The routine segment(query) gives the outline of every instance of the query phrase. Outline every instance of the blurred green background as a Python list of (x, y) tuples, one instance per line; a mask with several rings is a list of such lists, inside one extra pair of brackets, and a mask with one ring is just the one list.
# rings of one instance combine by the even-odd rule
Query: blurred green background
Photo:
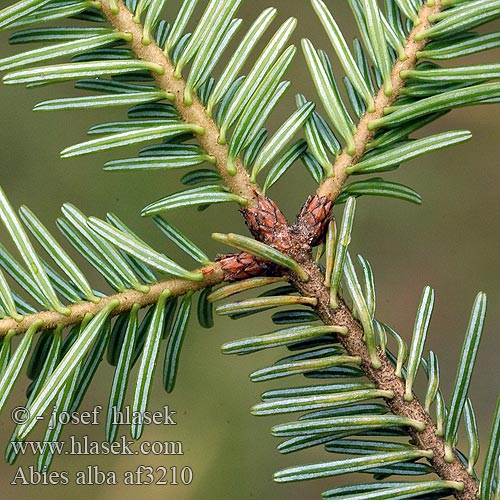
[[(422, 207), (395, 200), (363, 198), (359, 200), (351, 252), (363, 254), (373, 265), (377, 290), (377, 317), (395, 328), (405, 338), (410, 339), (417, 305), (424, 285), (435, 287), (436, 301), (427, 347), (438, 354), (441, 364), (442, 389), (448, 398), (453, 383), (455, 366), (474, 296), (480, 289), (488, 293), (489, 308), (483, 341), (471, 391), (483, 440), (489, 431), (490, 421), (498, 391), (499, 362), (500, 284), (499, 140), (499, 105), (455, 110), (431, 126), (428, 132), (468, 128), (474, 133), (471, 142), (411, 162), (396, 171), (386, 174), (386, 178), (411, 185), (423, 195)], [(276, 359), (277, 353), (240, 358), (220, 355), (220, 344), (232, 339), (273, 329), (266, 313), (236, 323), (221, 317), (212, 331), (204, 331), (193, 322), (183, 350), (178, 384), (173, 394), (165, 394), (158, 379), (149, 407), (156, 411), (167, 405), (177, 411), (177, 426), (148, 426), (142, 441), (183, 441), (183, 457), (121, 456), (76, 456), (55, 458), (52, 469), (69, 471), (71, 480), (68, 486), (26, 486), (10, 484), (19, 465), (26, 467), (36, 462), (32, 455), (23, 456), (14, 467), (0, 462), (0, 490), (6, 499), (53, 498), (57, 495), (75, 499), (128, 499), (140, 494), (152, 499), (197, 500), (236, 498), (241, 500), (319, 498), (320, 491), (341, 483), (342, 478), (281, 486), (272, 482), (272, 473), (288, 465), (319, 461), (327, 457), (321, 449), (281, 457), (275, 448), (278, 441), (270, 436), (270, 427), (284, 419), (251, 417), (249, 409), (271, 385), (250, 384), (247, 374)], [(181, 260), (187, 267), (195, 265), (179, 253), (139, 213), (142, 206), (179, 188), (178, 174), (104, 173), (101, 167), (106, 160), (126, 156), (123, 151), (68, 160), (59, 160), (59, 150), (83, 140), (90, 125), (125, 117), (125, 110), (50, 114), (30, 112), (35, 103), (52, 97), (75, 95), (70, 86), (48, 87), (28, 90), (3, 86), (0, 90), (0, 138), (1, 142), (0, 183), (15, 207), (27, 203), (51, 229), (63, 203), (70, 201), (87, 213), (103, 217), (108, 210), (117, 214), (149, 242)], [(169, 215), (169, 219), (211, 254), (228, 250), (210, 240), (210, 232), (246, 231), (235, 206), (225, 205), (199, 213), (194, 209)], [(327, 41), (307, 1), (273, 0), (246, 1), (239, 12), (247, 27), (263, 8), (273, 5), (280, 10), (273, 27), (290, 15), (300, 20), (293, 42), (299, 45), (301, 37), (309, 36), (318, 47), (328, 48)], [(120, 475), (141, 465), (192, 467), (195, 481), (189, 486), (123, 486)], [(279, 201), (289, 218), (293, 218), (307, 195), (315, 189), (312, 182), (299, 165), (269, 193)], [(271, 129), (279, 125), (292, 111), (294, 94), (301, 91), (311, 100), (316, 98), (300, 49), (289, 77), (294, 85), (272, 120)], [(103, 363), (81, 409), (90, 411), (96, 404), (106, 405), (113, 370)], [(118, 486), (75, 486), (74, 473), (94, 464), (104, 471), (116, 471)], [(23, 401), (27, 380), (22, 377), (9, 404), (0, 417), (0, 449), (4, 449), (13, 428), (9, 410)], [(100, 426), (67, 426), (61, 439), (86, 435), (93, 440), (104, 441), (104, 414)], [(345, 1), (328, 1), (349, 39), (356, 34)], [(471, 63), (498, 61), (498, 51), (467, 59)], [(3, 56), (12, 53), (5, 34), (0, 35), (0, 52)], [(179, 2), (168, 3), (168, 11), (175, 13)], [(102, 285), (98, 277), (89, 270), (97, 287)], [(8, 238), (1, 229), (2, 243)], [(34, 437), (41, 438), (41, 428)]]

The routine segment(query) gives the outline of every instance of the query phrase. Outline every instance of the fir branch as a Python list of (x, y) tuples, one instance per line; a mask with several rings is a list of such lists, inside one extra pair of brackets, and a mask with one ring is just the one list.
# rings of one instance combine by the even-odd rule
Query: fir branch
[(445, 446), (444, 439), (439, 435), (436, 426), (414, 393), (412, 401), (405, 401), (405, 380), (397, 377), (394, 366), (382, 352), (377, 352), (382, 366), (377, 369), (372, 366), (372, 360), (365, 341), (363, 329), (344, 302), (340, 299), (337, 309), (330, 308), (330, 295), (329, 290), (324, 284), (324, 277), (318, 267), (309, 256), (306, 261), (300, 264), (306, 269), (310, 277), (308, 283), (291, 276), (291, 281), (298, 291), (303, 295), (316, 298), (318, 302), (315, 310), (322, 321), (327, 325), (333, 325), (347, 328), (348, 334), (339, 336), (339, 341), (351, 356), (358, 356), (361, 360), (360, 367), (366, 375), (375, 385), (377, 389), (393, 392), (394, 397), (385, 401), (394, 414), (413, 419), (424, 423), (426, 428), (422, 431), (411, 428), (407, 428), (409, 433), (419, 449), (432, 451), (433, 455), (429, 460), (441, 478), (446, 480), (462, 482), (464, 486), (463, 491), (454, 491), (455, 498), (462, 500), (478, 500), (478, 485), (474, 478), (467, 472), (466, 468), (455, 454), (453, 463), (445, 462)]
[(333, 175), (329, 177), (318, 187), (316, 194), (320, 197), (325, 197), (333, 201), (338, 197), (349, 176), (347, 170), (357, 164), (361, 159), (366, 150), (367, 146), (374, 137), (375, 131), (369, 129), (369, 123), (384, 116), (385, 108), (392, 106), (399, 96), (401, 90), (405, 84), (405, 79), (401, 77), (401, 72), (414, 69), (417, 62), (417, 56), (419, 52), (424, 50), (427, 39), (417, 41), (419, 34), (430, 27), (429, 16), (438, 14), (442, 9), (442, 0), (437, 0), (433, 2), (428, 2), (424, 4), (418, 15), (418, 19), (406, 42), (404, 49), (405, 59), (399, 58), (393, 67), (391, 75), (392, 89), (391, 93), (386, 93), (385, 86), (379, 89), (375, 99), (373, 111), (369, 111), (362, 116), (353, 139), (355, 152), (351, 154), (344, 148), (333, 167)]
[(69, 314), (64, 315), (56, 311), (47, 310), (25, 316), (18, 322), (12, 318), (5, 318), (0, 320), (0, 339), (4, 337), (10, 332), (17, 334), (25, 333), (35, 322), (41, 324), (37, 331), (49, 330), (58, 327), (64, 327), (81, 323), (87, 314), (95, 315), (113, 301), (118, 301), (119, 305), (112, 310), (111, 317), (130, 311), (136, 305), (143, 307), (156, 304), (161, 294), (166, 290), (170, 290), (172, 298), (219, 284), (228, 276), (228, 272), (224, 270), (224, 258), (222, 260), (197, 270), (203, 273), (204, 277), (203, 281), (192, 281), (181, 279), (171, 279), (158, 282), (150, 286), (149, 291), (145, 293), (137, 290), (130, 290), (102, 298), (97, 302), (84, 301), (68, 306)]
[[(229, 175), (227, 168), (229, 153), (229, 146), (219, 144), (219, 129), (215, 122), (207, 115), (206, 110), (197, 97), (193, 95), (191, 104), (187, 105), (184, 100), (186, 89), (186, 83), (184, 79), (175, 76), (175, 67), (153, 39), (148, 45), (144, 44), (144, 27), (140, 24), (135, 22), (133, 15), (120, 0), (113, 2), (107, 0), (102, 2), (102, 12), (119, 32), (131, 33), (132, 38), (129, 44), (137, 58), (159, 65), (165, 70), (160, 74), (152, 73), (161, 89), (172, 94), (174, 98), (173, 103), (184, 120), (188, 123), (195, 124), (203, 128), (204, 132), (196, 136), (208, 155), (212, 156), (223, 180), (233, 193), (247, 200), (249, 209), (255, 206), (259, 190), (257, 186), (251, 182), (249, 176), (240, 159), (235, 162), (236, 175)], [(114, 9), (111, 4), (116, 4), (118, 8)]]

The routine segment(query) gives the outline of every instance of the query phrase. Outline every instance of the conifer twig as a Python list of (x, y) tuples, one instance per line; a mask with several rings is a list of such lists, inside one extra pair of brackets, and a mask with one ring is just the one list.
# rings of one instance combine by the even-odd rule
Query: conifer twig
[(428, 2), (424, 4), (418, 15), (419, 24), (414, 27), (409, 36), (404, 47), (405, 60), (397, 60), (392, 70), (391, 78), (392, 84), (392, 94), (386, 95), (383, 87), (380, 88), (375, 98), (375, 108), (373, 112), (367, 112), (362, 116), (354, 136), (355, 154), (350, 156), (345, 148), (342, 152), (333, 166), (333, 176), (328, 178), (318, 187), (316, 194), (320, 197), (326, 197), (333, 202), (337, 198), (349, 175), (347, 169), (357, 164), (363, 155), (368, 144), (374, 137), (375, 131), (369, 129), (369, 123), (384, 116), (384, 109), (392, 105), (399, 96), (400, 89), (405, 86), (405, 81), (400, 75), (402, 71), (414, 68), (417, 62), (417, 53), (425, 47), (427, 40), (415, 41), (416, 35), (429, 28), (430, 24), (428, 20), (429, 16), (437, 14), (442, 10), (441, 0), (435, 0), (432, 5)]
[(405, 388), (404, 379), (398, 378), (395, 373), (395, 367), (381, 351), (377, 352), (382, 366), (377, 369), (372, 366), (370, 354), (365, 343), (363, 329), (344, 302), (339, 299), (339, 306), (335, 309), (330, 308), (330, 300), (329, 289), (324, 286), (324, 278), (316, 264), (311, 260), (308, 264), (304, 264), (311, 279), (306, 283), (292, 277), (293, 284), (302, 295), (314, 297), (318, 300), (315, 310), (323, 322), (327, 325), (338, 325), (348, 328), (348, 335), (342, 335), (337, 338), (351, 356), (358, 356), (362, 359), (360, 367), (378, 389), (393, 391), (394, 397), (385, 402), (394, 414), (424, 422), (426, 427), (423, 431), (407, 428), (418, 449), (432, 450), (433, 458), (429, 460), (442, 479), (461, 482), (465, 485), (462, 491), (453, 491), (454, 496), (459, 500), (478, 500), (478, 485), (475, 479), (468, 473), (466, 468), (455, 454), (455, 460), (451, 463), (445, 462), (445, 446), (443, 437), (439, 436), (435, 425), (416, 396), (410, 401), (404, 400)]
[(178, 78), (174, 76), (175, 67), (153, 39), (147, 46), (142, 43), (144, 30), (141, 24), (134, 22), (133, 15), (125, 6), (121, 0), (117, 0), (118, 10), (116, 15), (111, 8), (109, 0), (104, 0), (102, 4), (102, 12), (116, 29), (121, 32), (131, 33), (132, 37), (130, 45), (137, 58), (158, 64), (164, 68), (164, 73), (153, 75), (160, 87), (175, 96), (172, 103), (186, 122), (195, 124), (204, 128), (204, 134), (197, 136), (197, 138), (207, 154), (213, 157), (224, 182), (233, 193), (247, 200), (247, 208), (254, 208), (259, 190), (256, 184), (251, 183), (249, 176), (240, 159), (236, 160), (235, 164), (236, 172), (234, 176), (230, 175), (226, 167), (228, 162), (229, 150), (227, 145), (218, 144), (219, 130), (214, 120), (205, 113), (205, 108), (194, 95), (192, 104), (186, 106), (184, 99), (186, 85), (183, 78)]
[(88, 314), (94, 315), (103, 309), (112, 301), (119, 300), (119, 305), (112, 310), (112, 316), (121, 314), (131, 310), (136, 303), (142, 308), (156, 303), (162, 292), (167, 289), (171, 291), (171, 296), (178, 296), (183, 295), (190, 291), (195, 291), (221, 283), (228, 273), (223, 270), (224, 263), (220, 261), (197, 270), (204, 274), (204, 279), (200, 281), (192, 281), (181, 279), (172, 279), (160, 281), (150, 286), (150, 290), (146, 293), (135, 290), (129, 290), (102, 298), (97, 302), (83, 301), (79, 303), (68, 305), (70, 315), (64, 315), (55, 311), (48, 310), (24, 316), (23, 320), (18, 322), (12, 318), (5, 318), (0, 320), (0, 339), (13, 330), (17, 335), (26, 332), (33, 323), (41, 321), (42, 325), (37, 332), (63, 326), (64, 327), (81, 323), (84, 317)]

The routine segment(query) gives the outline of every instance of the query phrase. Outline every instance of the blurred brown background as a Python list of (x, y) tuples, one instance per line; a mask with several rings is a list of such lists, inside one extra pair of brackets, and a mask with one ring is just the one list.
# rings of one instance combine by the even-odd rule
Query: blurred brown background
[[(377, 291), (377, 316), (409, 340), (422, 288), (429, 283), (436, 291), (436, 303), (427, 346), (439, 355), (443, 392), (448, 399), (454, 378), (455, 366), (474, 297), (480, 289), (489, 294), (488, 317), (471, 392), (481, 434), (486, 439), (498, 391), (498, 340), (500, 317), (500, 222), (498, 188), (500, 184), (498, 104), (454, 111), (429, 128), (429, 132), (468, 128), (474, 133), (471, 142), (408, 163), (385, 177), (411, 186), (420, 192), (424, 201), (420, 207), (395, 200), (366, 198), (359, 199), (351, 253), (362, 253), (373, 265)], [(201, 330), (194, 320), (184, 347), (178, 384), (173, 394), (165, 395), (158, 380), (149, 408), (156, 411), (167, 404), (177, 412), (177, 427), (148, 426), (142, 440), (184, 441), (184, 457), (118, 456), (79, 456), (55, 458), (52, 469), (69, 471), (72, 481), (65, 487), (10, 485), (18, 466), (35, 464), (34, 456), (23, 456), (14, 467), (0, 461), (0, 490), (6, 499), (53, 498), (57, 495), (75, 499), (130, 499), (140, 494), (150, 499), (207, 500), (226, 498), (305, 499), (319, 498), (320, 491), (341, 483), (342, 478), (281, 486), (272, 482), (272, 472), (289, 465), (329, 459), (321, 449), (290, 456), (280, 456), (275, 448), (278, 441), (270, 436), (270, 426), (285, 420), (250, 416), (249, 409), (270, 386), (249, 383), (248, 374), (274, 360), (279, 353), (261, 354), (242, 358), (221, 356), (220, 345), (231, 339), (272, 330), (268, 315), (264, 314), (236, 323), (221, 317), (212, 331)], [(122, 151), (67, 160), (58, 159), (61, 148), (85, 140), (85, 131), (93, 124), (124, 118), (126, 111), (31, 113), (34, 104), (50, 97), (75, 95), (70, 85), (29, 90), (3, 86), (0, 90), (0, 136), (1, 140), (0, 183), (15, 207), (26, 203), (52, 229), (62, 203), (70, 201), (87, 213), (103, 217), (108, 210), (116, 213), (153, 245), (176, 256), (169, 243), (138, 213), (144, 205), (178, 189), (180, 174), (104, 173), (101, 167), (105, 160), (127, 156)], [(187, 210), (182, 214), (173, 211), (169, 218), (212, 255), (226, 250), (210, 240), (210, 232), (245, 231), (236, 207), (227, 205), (202, 212)], [(263, 8), (273, 5), (280, 10), (273, 27), (290, 15), (300, 20), (293, 42), (300, 46), (300, 39), (306, 35), (319, 47), (328, 48), (327, 41), (308, 1), (258, 0), (245, 2), (239, 13), (247, 27)], [(189, 486), (124, 486), (120, 478), (124, 471), (136, 469), (138, 465), (193, 467), (195, 481)], [(304, 199), (315, 187), (299, 165), (271, 193), (293, 219)], [(310, 99), (316, 98), (300, 49), (289, 77), (294, 82), (287, 99), (273, 117), (272, 129), (291, 113), (294, 93), (301, 91)], [(117, 471), (118, 486), (75, 486), (74, 473), (94, 464), (104, 471)], [(81, 408), (91, 410), (97, 403), (106, 406), (112, 370), (104, 363)], [(0, 417), (0, 449), (4, 449), (12, 430), (10, 409), (23, 402), (27, 379), (21, 378), (15, 395)], [(104, 414), (100, 426), (66, 426), (62, 440), (73, 434), (104, 441)], [(346, 2), (329, 1), (330, 5), (349, 39), (356, 35)], [(466, 59), (470, 63), (499, 61), (497, 51)], [(1, 56), (12, 53), (4, 33), (0, 37)], [(178, 1), (168, 2), (169, 12), (176, 12)], [(195, 267), (185, 256), (177, 256), (187, 266)], [(8, 238), (2, 228), (2, 242)]]

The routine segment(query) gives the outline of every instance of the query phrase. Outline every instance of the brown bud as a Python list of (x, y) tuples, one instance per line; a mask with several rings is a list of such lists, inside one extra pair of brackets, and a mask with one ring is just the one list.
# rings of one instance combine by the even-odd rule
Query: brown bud
[(294, 232), (302, 235), (311, 246), (318, 245), (323, 240), (330, 218), (330, 213), (333, 203), (326, 197), (322, 197), (315, 195), (308, 197), (298, 217), (294, 226)]
[(245, 252), (243, 252), (236, 254), (219, 255), (216, 260), (220, 262), (223, 270), (227, 273), (223, 281), (236, 281), (250, 278), (258, 276), (269, 275), (273, 274), (275, 267), (272, 263), (265, 261)]
[(291, 247), (291, 240), (289, 232), (289, 225), (287, 220), (274, 201), (264, 196), (258, 195), (257, 209), (244, 209), (241, 211), (252, 234), (256, 239), (283, 251)]

